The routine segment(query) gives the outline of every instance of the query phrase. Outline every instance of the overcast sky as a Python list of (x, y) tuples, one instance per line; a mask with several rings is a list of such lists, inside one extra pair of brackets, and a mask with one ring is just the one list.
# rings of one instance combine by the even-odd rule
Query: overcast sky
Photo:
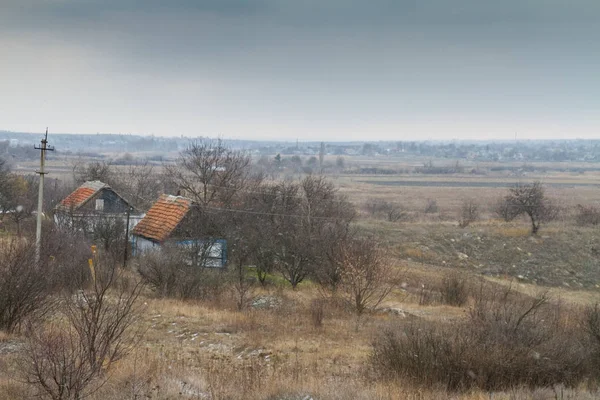
[(225, 138), (325, 140), (487, 139), (534, 138), (600, 138), (600, 0), (131, 0), (0, 0), (0, 130), (41, 132), (48, 125), (51, 132), (153, 134), (157, 135), (220, 136)]

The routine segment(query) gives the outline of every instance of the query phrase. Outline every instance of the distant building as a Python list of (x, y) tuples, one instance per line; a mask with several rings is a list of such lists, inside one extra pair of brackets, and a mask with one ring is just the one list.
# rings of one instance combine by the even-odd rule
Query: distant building
[(144, 215), (110, 187), (109, 185), (100, 181), (88, 181), (83, 184), (74, 191), (57, 205), (54, 210), (54, 219), (57, 225), (64, 228), (75, 229), (80, 230), (87, 234), (93, 233), (99, 222), (123, 222), (124, 225), (129, 218), (129, 226), (130, 230), (134, 228)]
[(151, 250), (159, 250), (166, 245), (171, 245), (190, 250), (189, 264), (207, 267), (224, 267), (227, 261), (226, 254), (226, 240), (213, 238), (208, 235), (201, 235), (198, 225), (200, 209), (190, 198), (163, 194), (148, 211), (145, 216), (135, 227), (132, 232), (132, 246), (135, 255)]

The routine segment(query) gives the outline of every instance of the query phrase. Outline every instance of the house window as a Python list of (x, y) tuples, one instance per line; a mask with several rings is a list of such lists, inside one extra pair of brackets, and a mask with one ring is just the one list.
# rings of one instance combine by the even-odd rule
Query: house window
[(96, 199), (95, 204), (95, 210), (98, 211), (103, 211), (104, 209), (104, 199)]

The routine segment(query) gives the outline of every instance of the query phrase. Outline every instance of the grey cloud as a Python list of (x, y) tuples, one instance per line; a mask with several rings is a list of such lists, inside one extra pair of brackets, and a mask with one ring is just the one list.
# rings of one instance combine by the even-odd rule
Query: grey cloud
[[(203, 111), (223, 119), (233, 115), (259, 125), (272, 119), (305, 126), (309, 120), (333, 127), (342, 119), (356, 123), (397, 123), (402, 120), (439, 115), (504, 115), (508, 118), (543, 118), (546, 114), (567, 119), (581, 110), (600, 107), (598, 102), (600, 55), (596, 50), (600, 35), (600, 4), (595, 0), (372, 0), (213, 0), (209, 1), (175, 0), (0, 0), (0, 36), (5, 32), (26, 50), (25, 37), (42, 47), (66, 46), (87, 65), (89, 77), (106, 77), (115, 84), (101, 96), (129, 96), (134, 103), (136, 84), (149, 86), (140, 102), (180, 118), (193, 120), (192, 104), (202, 104)], [(56, 90), (86, 83), (63, 77)], [(123, 82), (133, 82), (131, 92), (123, 95)], [(69, 69), (70, 59), (56, 61)], [(156, 100), (161, 94), (172, 102)], [(170, 103), (177, 111), (167, 109)]]

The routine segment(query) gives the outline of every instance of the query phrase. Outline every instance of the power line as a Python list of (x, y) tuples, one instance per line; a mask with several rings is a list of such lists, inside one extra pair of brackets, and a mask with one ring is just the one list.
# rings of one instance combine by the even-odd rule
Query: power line
[(329, 217), (316, 216), (312, 216), (307, 214), (293, 214), (273, 213), (257, 211), (250, 210), (236, 209), (228, 208), (212, 207), (206, 206), (201, 208), (204, 210), (221, 211), (230, 212), (251, 214), (255, 215), (276, 216), (298, 218), (306, 218), (322, 220), (332, 220), (330, 221), (344, 220), (343, 218)]

